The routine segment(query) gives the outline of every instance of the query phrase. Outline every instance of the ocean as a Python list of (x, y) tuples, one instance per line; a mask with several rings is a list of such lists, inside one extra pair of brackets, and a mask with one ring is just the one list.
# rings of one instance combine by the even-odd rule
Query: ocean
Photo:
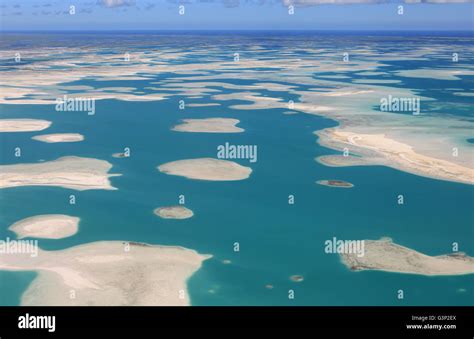
[[(342, 264), (338, 255), (324, 253), (324, 242), (329, 239), (378, 239), (389, 236), (396, 243), (429, 255), (451, 253), (453, 241), (459, 243), (459, 251), (474, 256), (474, 186), (422, 177), (381, 166), (327, 167), (315, 161), (316, 156), (339, 153), (319, 145), (314, 131), (336, 126), (339, 122), (320, 116), (301, 113), (288, 115), (280, 108), (242, 110), (231, 106), (249, 103), (238, 99), (218, 101), (210, 99), (214, 92), (196, 95), (192, 103), (220, 102), (220, 106), (178, 108), (184, 94), (177, 92), (160, 101), (127, 101), (111, 99), (96, 100), (96, 115), (90, 116), (83, 112), (56, 112), (53, 104), (0, 104), (0, 118), (33, 118), (50, 120), (54, 123), (45, 132), (1, 133), (0, 164), (31, 163), (72, 155), (106, 160), (113, 164), (111, 172), (123, 174), (110, 180), (116, 191), (98, 190), (76, 191), (58, 187), (17, 187), (0, 190), (0, 239), (16, 237), (7, 227), (20, 219), (41, 214), (64, 214), (81, 217), (79, 232), (72, 237), (56, 240), (40, 239), (40, 247), (47, 250), (58, 250), (85, 243), (104, 240), (119, 240), (181, 246), (212, 256), (188, 281), (191, 305), (474, 305), (474, 275), (454, 276), (426, 276), (378, 271), (353, 272)], [(289, 51), (302, 59), (315, 57), (308, 49), (325, 49), (324, 55), (340, 53), (347, 44), (384, 53), (398, 53), (402, 58), (406, 50), (429, 46), (433, 37), (412, 33), (395, 35), (327, 33), (285, 34), (244, 33), (226, 34), (198, 33), (151, 33), (119, 34), (98, 32), (87, 34), (44, 33), (40, 34), (4, 34), (0, 39), (1, 50), (84, 47), (84, 53), (110, 54), (123, 52), (176, 50), (187, 53), (184, 59), (166, 60), (169, 64), (210, 62), (232, 58), (233, 51), (271, 60)], [(454, 92), (473, 91), (474, 76), (463, 76), (458, 80), (421, 79), (396, 76), (395, 71), (430, 66), (421, 60), (383, 60), (382, 70), (401, 82), (386, 86), (408, 88), (434, 100), (426, 103), (424, 113), (440, 116), (445, 113), (473, 121), (472, 96), (456, 96)], [(258, 161), (236, 160), (239, 164), (252, 167), (250, 179), (234, 182), (219, 182), (192, 180), (158, 172), (157, 166), (174, 160), (217, 156), (217, 146), (227, 143), (238, 145), (258, 145)], [(159, 92), (157, 81), (172, 82), (191, 75), (166, 71), (143, 80), (98, 80), (91, 77), (70, 81), (65, 70), (64, 82), (67, 86), (132, 87), (143, 93)], [(170, 130), (182, 118), (235, 117), (245, 132), (233, 134), (181, 133)], [(0, 305), (18, 305), (23, 292), (35, 276), (34, 272), (0, 272)], [(154, 208), (178, 204), (179, 195), (184, 195), (187, 207), (194, 211), (194, 217), (184, 220), (164, 220), (153, 214)], [(231, 77), (215, 80), (236, 86), (231, 88), (208, 85), (222, 94), (238, 92), (238, 87), (266, 83), (265, 72), (279, 72), (270, 65), (268, 69), (252, 69), (259, 73), (258, 80)], [(40, 143), (30, 137), (46, 133), (73, 132), (83, 134), (86, 140), (76, 143)], [(472, 37), (453, 34), (436, 38), (436, 44), (472, 49)], [(354, 188), (342, 189), (317, 185), (316, 180), (337, 179), (354, 183)], [(259, 89), (261, 95), (298, 101), (298, 97), (283, 91)], [(338, 81), (350, 83), (358, 79), (380, 79), (389, 77), (376, 75), (359, 75), (354, 70)], [(123, 151), (124, 146), (131, 149), (131, 158), (114, 158), (111, 154)], [(3, 71), (19, 66), (3, 58), (0, 67)], [(315, 87), (310, 85), (280, 82), (305, 91)], [(54, 51), (50, 58), (70, 58), (71, 54)], [(339, 73), (326, 71), (311, 74), (315, 78)], [(289, 278), (301, 274), (305, 280), (296, 283)], [(24, 61), (33, 68), (42, 58)], [(22, 149), (21, 159), (14, 157), (15, 146)], [(69, 205), (70, 194), (76, 195), (76, 205)], [(397, 204), (398, 194), (404, 194), (404, 205)], [(397, 299), (398, 290), (404, 290), (404, 299)], [(287, 203), (290, 195), (294, 195), (294, 204)], [(446, 134), (456, 133), (446, 126)], [(235, 243), (239, 244), (239, 252), (234, 251)]]

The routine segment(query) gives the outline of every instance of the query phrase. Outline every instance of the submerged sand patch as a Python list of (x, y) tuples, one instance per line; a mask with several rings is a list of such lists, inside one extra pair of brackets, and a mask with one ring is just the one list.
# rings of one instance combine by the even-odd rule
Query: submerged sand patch
[(78, 190), (101, 189), (112, 190), (117, 189), (110, 184), (109, 177), (118, 176), (121, 174), (108, 174), (108, 171), (112, 168), (112, 164), (106, 161), (92, 158), (87, 158), (72, 156), (66, 156), (56, 160), (38, 163), (34, 163), (7, 165), (0, 166), (0, 188), (16, 187), (23, 186), (56, 186)]
[(244, 131), (244, 129), (235, 126), (240, 122), (238, 119), (224, 118), (207, 118), (205, 119), (183, 119), (182, 121), (183, 123), (172, 128), (173, 131), (186, 132), (216, 133), (239, 133)]
[(233, 181), (247, 179), (253, 170), (249, 167), (243, 166), (235, 162), (226, 160), (222, 160), (211, 158), (198, 158), (196, 159), (190, 159), (174, 161), (158, 166), (159, 171), (166, 174), (173, 175), (183, 176), (190, 179), (194, 179), (214, 181)]
[(155, 214), (162, 218), (167, 219), (185, 219), (190, 218), (194, 215), (193, 211), (183, 206), (171, 206), (167, 207), (163, 207), (157, 208), (154, 211)]
[(365, 252), (363, 257), (356, 253), (350, 254), (340, 254), (342, 261), (345, 265), (353, 270), (381, 270), (385, 271), (411, 274), (432, 275), (461, 275), (474, 273), (474, 258), (465, 255), (461, 253), (455, 253), (446, 255), (434, 256), (429, 256), (403, 246), (394, 243), (389, 239), (386, 238), (378, 240), (365, 240)]
[(47, 134), (43, 135), (33, 136), (32, 139), (48, 143), (73, 142), (77, 142), (82, 141), (84, 140), (84, 136), (80, 134), (76, 133), (58, 133), (56, 134)]
[(33, 258), (27, 255), (0, 255), (0, 269), (14, 271), (35, 271), (39, 273), (22, 296), (21, 305), (46, 306), (136, 306), (140, 305), (157, 306), (182, 306), (190, 304), (186, 283), (187, 279), (201, 267), (202, 262), (210, 257), (185, 248), (158, 246), (139, 243), (126, 243), (118, 241), (104, 241), (85, 244), (59, 251), (46, 251), (40, 249), (37, 257)]
[(50, 121), (38, 119), (0, 119), (0, 132), (24, 132), (39, 131), (43, 130), (47, 128), (51, 125)]
[(59, 214), (50, 214), (48, 215), (39, 215), (23, 219), (15, 223), (8, 228), (10, 230), (16, 233), (19, 239), (27, 237), (57, 239), (65, 238), (77, 234), (80, 218)]

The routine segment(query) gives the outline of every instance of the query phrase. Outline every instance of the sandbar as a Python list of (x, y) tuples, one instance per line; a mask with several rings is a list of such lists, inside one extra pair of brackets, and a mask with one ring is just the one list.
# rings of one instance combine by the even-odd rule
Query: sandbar
[(340, 254), (343, 263), (349, 268), (356, 271), (365, 270), (378, 270), (401, 273), (427, 275), (431, 276), (438, 275), (461, 275), (474, 273), (474, 258), (467, 256), (462, 253), (455, 253), (446, 255), (434, 256), (429, 256), (406, 247), (393, 243), (390, 239), (384, 238), (379, 240), (365, 240), (365, 252), (363, 256), (356, 254)]
[(36, 119), (0, 119), (0, 132), (24, 132), (39, 131), (43, 130), (47, 128), (51, 125), (51, 121)]
[(47, 134), (43, 135), (33, 136), (32, 139), (48, 143), (70, 142), (77, 142), (82, 141), (84, 140), (84, 136), (80, 134), (76, 133), (58, 133), (56, 134)]
[(183, 206), (168, 206), (170, 207), (165, 207), (155, 208), (154, 213), (162, 218), (167, 219), (185, 219), (190, 218), (194, 215), (193, 211)]
[(244, 129), (235, 126), (240, 122), (238, 119), (224, 118), (207, 118), (205, 119), (183, 119), (182, 121), (183, 123), (172, 128), (173, 131), (184, 132), (190, 132), (213, 133), (239, 133), (244, 131)]
[(320, 158), (319, 161), (323, 163), (329, 163), (337, 166), (338, 161), (342, 166), (346, 160), (350, 163), (346, 165), (357, 165), (369, 164), (374, 165), (383, 165), (421, 176), (470, 184), (474, 184), (474, 170), (457, 163), (425, 155), (418, 153), (409, 145), (387, 137), (385, 134), (372, 134), (348, 132), (336, 128), (316, 132), (320, 137), (319, 141), (322, 145), (338, 149), (348, 148), (350, 151), (362, 156), (363, 160), (351, 156), (345, 157)]
[(39, 249), (37, 257), (33, 258), (26, 254), (0, 255), (0, 269), (14, 271), (35, 271), (39, 273), (21, 297), (21, 305), (36, 306), (183, 306), (190, 304), (186, 283), (189, 277), (201, 267), (202, 262), (211, 256), (203, 255), (193, 250), (177, 247), (158, 246), (139, 243), (126, 243), (119, 241), (100, 241), (81, 245), (58, 251), (47, 251)]
[(81, 190), (99, 189), (112, 190), (117, 189), (110, 184), (109, 177), (118, 176), (121, 174), (109, 174), (108, 171), (112, 168), (112, 164), (106, 161), (92, 158), (87, 158), (72, 156), (67, 156), (51, 161), (36, 163), (5, 165), (0, 166), (0, 188), (4, 188), (24, 186), (56, 186), (83, 191)]
[(27, 237), (57, 239), (65, 238), (77, 234), (80, 218), (59, 214), (51, 214), (49, 215), (39, 215), (23, 219), (15, 223), (8, 228), (10, 230), (16, 233), (19, 239)]
[(190, 159), (174, 161), (158, 166), (159, 171), (166, 174), (171, 175), (183, 176), (190, 179), (194, 179), (214, 181), (233, 181), (247, 179), (253, 170), (249, 167), (243, 166), (235, 162), (226, 160), (222, 160), (211, 158), (198, 158), (196, 159)]
[(130, 157), (123, 152), (117, 152), (119, 153), (114, 153), (113, 152), (112, 157), (117, 158), (125, 158)]
[(331, 187), (346, 188), (351, 188), (355, 186), (351, 183), (345, 181), (339, 180), (334, 180), (330, 179), (332, 180), (320, 180), (316, 181), (317, 184)]

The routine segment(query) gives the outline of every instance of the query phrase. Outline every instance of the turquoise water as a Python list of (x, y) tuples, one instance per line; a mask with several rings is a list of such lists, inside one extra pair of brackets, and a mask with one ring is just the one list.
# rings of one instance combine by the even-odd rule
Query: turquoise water
[[(26, 187), (3, 189), (0, 195), (0, 240), (15, 235), (6, 228), (19, 219), (39, 214), (61, 213), (81, 217), (80, 230), (75, 236), (59, 240), (40, 240), (43, 249), (54, 250), (99, 240), (122, 240), (182, 246), (213, 255), (189, 281), (189, 290), (193, 305), (474, 305), (474, 275), (445, 277), (429, 277), (373, 271), (351, 272), (340, 261), (339, 256), (324, 253), (324, 241), (335, 236), (339, 239), (377, 239), (386, 235), (399, 244), (430, 255), (450, 253), (452, 242), (459, 242), (459, 250), (474, 256), (474, 186), (423, 178), (381, 166), (340, 168), (325, 167), (313, 160), (319, 155), (336, 153), (317, 144), (313, 131), (337, 125), (335, 121), (306, 114), (284, 115), (281, 109), (255, 110), (236, 110), (229, 107), (244, 101), (221, 101), (221, 106), (178, 109), (180, 96), (156, 102), (96, 101), (96, 116), (88, 116), (83, 112), (56, 112), (53, 105), (1, 105), (1, 117), (44, 118), (54, 122), (46, 133), (75, 132), (85, 135), (84, 142), (48, 144), (30, 140), (36, 133), (9, 133), (1, 136), (1, 164), (17, 163), (12, 150), (18, 146), (22, 148), (21, 162), (34, 162), (72, 155), (104, 159), (114, 164), (111, 172), (123, 174), (110, 179), (118, 191), (91, 190), (81, 192), (62, 188)], [(244, 160), (238, 162), (254, 169), (250, 179), (236, 182), (203, 182), (160, 173), (155, 167), (166, 162), (181, 159), (216, 156), (216, 146), (225, 143), (258, 145), (258, 162), (251, 164)], [(235, 134), (176, 133), (170, 130), (181, 118), (230, 117), (239, 119), (246, 132)], [(35, 276), (33, 272), (0, 272), (0, 305), (17, 305), (22, 292)], [(180, 193), (186, 196), (186, 204), (196, 215), (190, 219), (177, 221), (157, 218), (153, 213), (155, 207), (177, 204)], [(353, 189), (336, 189), (314, 184), (319, 179), (341, 179), (355, 184)], [(111, 81), (100, 86), (140, 87), (149, 86), (147, 81)], [(114, 159), (111, 154), (122, 151), (124, 147), (131, 147), (131, 158)], [(296, 274), (304, 275), (304, 282), (292, 282), (289, 277)], [(71, 85), (95, 85), (93, 80), (71, 82)], [(399, 194), (405, 195), (405, 204), (401, 206), (395, 202)], [(76, 194), (76, 205), (69, 205), (69, 194)], [(397, 300), (398, 289), (404, 289), (405, 300)], [(233, 242), (240, 242), (240, 252), (233, 252)], [(244, 80), (228, 79), (228, 83), (247, 84)], [(295, 205), (288, 205), (289, 194), (295, 195)], [(295, 299), (288, 299), (288, 289), (295, 290)], [(470, 85), (457, 80), (455, 87)], [(208, 97), (192, 101), (208, 103)], [(222, 264), (223, 259), (231, 260), (231, 264)], [(468, 114), (459, 108), (459, 116)], [(264, 288), (271, 283), (274, 289)]]

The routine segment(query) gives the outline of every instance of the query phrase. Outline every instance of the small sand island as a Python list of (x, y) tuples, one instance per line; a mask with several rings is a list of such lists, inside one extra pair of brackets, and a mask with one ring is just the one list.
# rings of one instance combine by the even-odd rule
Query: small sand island
[(51, 125), (51, 121), (36, 119), (0, 119), (0, 132), (26, 132), (39, 131), (43, 130), (47, 128)]
[(302, 282), (304, 279), (305, 278), (301, 275), (292, 275), (291, 277), (290, 275), (290, 280), (294, 282)]
[(121, 175), (119, 174), (108, 174), (108, 171), (112, 168), (112, 164), (106, 161), (92, 158), (88, 158), (70, 156), (57, 159), (57, 160), (38, 163), (33, 163), (9, 165), (4, 165), (0, 166), (0, 188), (16, 187), (23, 186), (56, 186), (78, 190), (100, 189), (111, 190), (117, 189), (110, 184), (109, 177)]
[(318, 183), (316, 184), (332, 187), (347, 188), (351, 188), (355, 186), (351, 183), (345, 181), (339, 180), (320, 180), (315, 182)]
[(461, 275), (474, 273), (474, 258), (465, 255), (461, 253), (455, 253), (446, 255), (434, 256), (429, 256), (408, 248), (393, 243), (391, 239), (384, 238), (379, 240), (365, 240), (365, 252), (363, 256), (359, 256), (355, 253), (351, 254), (340, 254), (343, 263), (349, 268), (356, 271), (365, 270), (378, 270), (401, 273), (427, 275), (431, 276), (438, 275)]
[(226, 118), (208, 118), (206, 119), (183, 119), (182, 121), (183, 123), (172, 128), (173, 131), (184, 132), (216, 133), (239, 133), (244, 131), (244, 129), (234, 126), (240, 122), (240, 121), (236, 119)]
[(123, 152), (118, 152), (120, 153), (116, 153), (112, 154), (112, 157), (117, 158), (126, 158), (129, 156)]
[(168, 207), (164, 207), (156, 208), (154, 211), (155, 214), (162, 218), (167, 219), (185, 219), (190, 218), (194, 215), (193, 211), (183, 206), (172, 206)]
[(79, 142), (84, 140), (84, 136), (80, 134), (76, 133), (59, 133), (55, 134), (50, 134), (40, 135), (32, 137), (33, 140), (41, 141), (43, 142), (50, 143), (71, 142)]
[[(39, 249), (38, 257), (32, 258), (29, 254), (9, 255), (0, 256), (0, 269), (14, 271), (35, 271), (39, 273), (21, 297), (21, 305), (38, 306), (182, 306), (190, 304), (186, 283), (189, 277), (201, 267), (203, 261), (211, 257), (180, 247), (157, 246), (139, 243), (126, 243), (119, 241), (104, 241), (89, 243), (58, 251), (47, 251)], [(75, 298), (71, 298), (71, 291), (74, 291)]]
[(66, 215), (56, 214), (52, 214), (48, 215), (39, 215), (20, 220), (8, 228), (17, 234), (18, 240), (27, 237), (54, 239), (61, 239), (77, 234), (80, 218)]
[(194, 159), (180, 160), (163, 164), (163, 165), (158, 166), (158, 170), (163, 173), (170, 175), (174, 175), (183, 176), (190, 179), (194, 179), (214, 181), (233, 181), (247, 179), (253, 170), (249, 167), (240, 165), (236, 162), (211, 158), (198, 158)]

